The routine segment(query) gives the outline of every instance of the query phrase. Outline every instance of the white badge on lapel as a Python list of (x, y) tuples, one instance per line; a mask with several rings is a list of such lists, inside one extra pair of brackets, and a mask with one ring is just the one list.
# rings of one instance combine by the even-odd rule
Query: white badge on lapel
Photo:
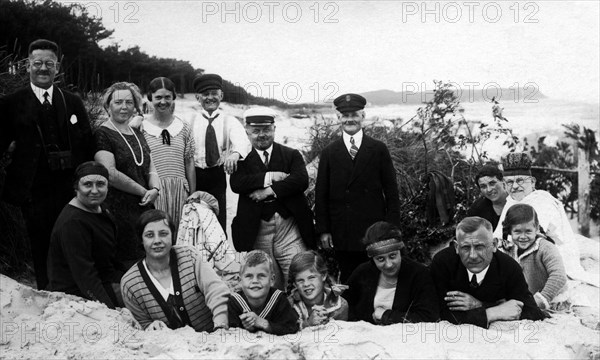
[(72, 123), (73, 125), (77, 123), (78, 120), (76, 115), (74, 113), (70, 118), (71, 125)]

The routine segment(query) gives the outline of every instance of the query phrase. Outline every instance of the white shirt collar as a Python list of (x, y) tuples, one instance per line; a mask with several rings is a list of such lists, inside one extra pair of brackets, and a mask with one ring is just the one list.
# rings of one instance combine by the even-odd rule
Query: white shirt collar
[(44, 104), (44, 92), (48, 92), (49, 95), (48, 100), (52, 105), (53, 93), (53, 85), (51, 85), (48, 89), (44, 89), (37, 86), (32, 83), (30, 83), (32, 90), (40, 102), (40, 103)]
[(351, 148), (350, 138), (353, 136), (356, 147), (360, 149), (361, 144), (362, 144), (363, 135), (363, 131), (361, 128), (356, 134), (352, 135), (352, 136), (342, 131), (342, 135), (344, 143), (348, 150)]
[(201, 114), (202, 114), (209, 118), (213, 117), (217, 117), (221, 115), (222, 114), (221, 109), (214, 110), (211, 116), (203, 107), (201, 110)]
[[(476, 278), (479, 285), (481, 284), (485, 277), (490, 265), (487, 266), (487, 267), (480, 272), (476, 274)], [(474, 274), (467, 269), (468, 277), (469, 282)]]
[[(173, 121), (166, 129), (171, 137), (177, 136), (184, 126), (183, 122), (176, 116)], [(144, 131), (151, 135), (156, 137), (160, 137), (164, 129), (151, 123), (148, 121), (144, 121), (142, 124)]]

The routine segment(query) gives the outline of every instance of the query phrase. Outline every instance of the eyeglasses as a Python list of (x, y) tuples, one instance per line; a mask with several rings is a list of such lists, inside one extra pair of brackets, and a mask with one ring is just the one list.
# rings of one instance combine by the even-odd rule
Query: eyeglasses
[(31, 64), (34, 68), (40, 68), (44, 65), (49, 69), (55, 68), (58, 64), (59, 63), (51, 60), (44, 61), (36, 60), (37, 61), (32, 61)]
[(523, 185), (525, 182), (530, 180), (530, 177), (526, 177), (528, 178), (517, 178), (514, 180), (506, 180), (505, 182), (508, 187), (512, 187), (515, 182), (518, 184), (516, 185)]

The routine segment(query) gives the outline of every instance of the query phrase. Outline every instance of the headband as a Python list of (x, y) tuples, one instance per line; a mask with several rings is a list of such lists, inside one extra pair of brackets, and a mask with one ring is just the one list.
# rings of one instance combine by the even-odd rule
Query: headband
[(75, 179), (75, 182), (79, 182), (80, 178), (90, 175), (99, 175), (105, 177), (108, 181), (109, 177), (109, 173), (106, 167), (98, 163), (94, 164), (95, 163), (84, 163), (77, 168), (74, 175)]
[(395, 238), (383, 240), (371, 244), (366, 247), (367, 254), (370, 258), (387, 253), (393, 251), (402, 249), (404, 247), (404, 243)]

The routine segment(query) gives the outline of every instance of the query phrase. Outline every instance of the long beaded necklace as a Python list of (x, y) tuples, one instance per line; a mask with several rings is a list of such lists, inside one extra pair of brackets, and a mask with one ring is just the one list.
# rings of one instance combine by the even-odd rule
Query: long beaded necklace
[(144, 155), (142, 147), (139, 139), (131, 127), (128, 125), (129, 128), (136, 139), (140, 149), (141, 155), (141, 160), (139, 163), (133, 149), (122, 133), (120, 132), (111, 119), (109, 119), (109, 122), (112, 126), (114, 130), (118, 132), (130, 150), (133, 156), (134, 160), (135, 163), (138, 167), (143, 165), (144, 161)]

